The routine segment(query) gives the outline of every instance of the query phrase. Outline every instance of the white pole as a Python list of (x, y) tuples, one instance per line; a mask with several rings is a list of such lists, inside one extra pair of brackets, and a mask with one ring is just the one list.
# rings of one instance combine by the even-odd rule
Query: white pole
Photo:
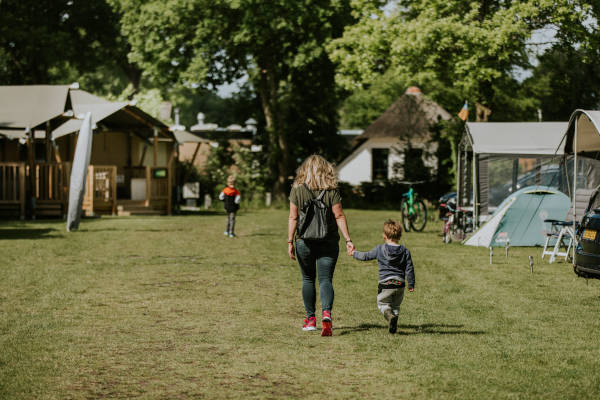
[[(573, 236), (575, 236), (576, 228), (577, 215), (576, 214), (576, 199), (577, 177), (577, 162), (578, 164), (577, 155), (578, 150), (577, 145), (577, 140), (578, 134), (577, 125), (578, 117), (576, 117), (574, 123), (574, 171), (573, 194)], [(575, 265), (575, 250), (576, 244), (573, 247), (573, 255), (572, 259), (573, 261), (573, 265)], [(573, 243), (575, 243), (575, 237), (572, 237)]]

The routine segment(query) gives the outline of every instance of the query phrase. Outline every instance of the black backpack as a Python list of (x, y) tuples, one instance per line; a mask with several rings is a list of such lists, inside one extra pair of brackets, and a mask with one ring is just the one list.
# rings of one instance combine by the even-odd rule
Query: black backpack
[(326, 190), (322, 190), (316, 198), (307, 186), (305, 186), (312, 198), (306, 202), (304, 204), (299, 210), (299, 219), (297, 229), (297, 237), (304, 240), (321, 240), (326, 238), (329, 231), (329, 222), (331, 219), (332, 213), (331, 208), (325, 205), (323, 200)]

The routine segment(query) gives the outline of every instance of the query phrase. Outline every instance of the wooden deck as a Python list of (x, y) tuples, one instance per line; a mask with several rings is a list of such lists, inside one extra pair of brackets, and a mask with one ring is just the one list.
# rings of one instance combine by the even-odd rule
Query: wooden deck
[[(122, 185), (131, 185), (132, 199), (119, 199), (117, 191), (118, 167), (113, 165), (89, 165), (83, 208), (85, 215), (128, 215), (171, 214), (174, 167), (171, 162), (168, 167), (152, 167), (148, 166), (125, 168)], [(0, 163), (0, 218), (35, 218), (39, 216), (58, 218), (65, 218), (68, 206), (68, 196), (71, 168), (71, 163), (37, 163), (33, 169), (25, 163)], [(130, 182), (135, 179), (135, 185)]]

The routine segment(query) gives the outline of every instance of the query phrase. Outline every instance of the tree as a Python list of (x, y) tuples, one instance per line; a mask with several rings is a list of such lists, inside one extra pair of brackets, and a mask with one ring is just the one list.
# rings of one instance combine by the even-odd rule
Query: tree
[(25, 0), (3, 0), (0, 4), (0, 84), (42, 84), (79, 82), (87, 89), (101, 95), (117, 94), (123, 91), (128, 84), (133, 88), (132, 93), (136, 93), (140, 86), (141, 71), (126, 58), (129, 51), (127, 40), (120, 34), (119, 17), (105, 1), (65, 0), (39, 1)]
[[(167, 2), (160, 0), (109, 0), (122, 15), (122, 28), (132, 47), (130, 58), (158, 85), (179, 84), (209, 86), (229, 81), (247, 75), (260, 102), (265, 125), (266, 139), (272, 167), (275, 172), (275, 192), (281, 196), (286, 188), (287, 178), (296, 161), (290, 157), (295, 149), (298, 126), (319, 126), (319, 134), (327, 131), (330, 138), (335, 127), (337, 94), (334, 90), (332, 68), (324, 47), (331, 39), (341, 35), (344, 27), (353, 21), (350, 0), (330, 0), (321, 2), (290, 0), (174, 0)], [(327, 108), (306, 112), (305, 106), (312, 101)], [(309, 99), (304, 98), (301, 88), (308, 88), (315, 94)]]
[(537, 105), (535, 100), (518, 91), (519, 83), (514, 77), (514, 68), (519, 67), (528, 69), (530, 65), (527, 43), (533, 31), (549, 24), (568, 25), (581, 17), (582, 8), (573, 7), (572, 1), (562, 0), (520, 0), (508, 2), (499, 0), (466, 1), (462, 0), (400, 0), (397, 8), (388, 14), (376, 10), (362, 17), (356, 25), (347, 28), (342, 38), (333, 41), (329, 48), (332, 59), (339, 64), (337, 81), (348, 90), (367, 86), (375, 82), (385, 73), (392, 74), (421, 87), (428, 87), (427, 94), (448, 109), (459, 109), (465, 99), (482, 103), (493, 110), (492, 118), (498, 120), (511, 120), (520, 119)]

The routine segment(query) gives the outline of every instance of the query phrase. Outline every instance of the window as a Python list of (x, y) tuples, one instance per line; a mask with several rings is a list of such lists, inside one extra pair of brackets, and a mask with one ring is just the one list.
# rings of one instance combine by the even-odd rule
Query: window
[(382, 181), (388, 179), (388, 169), (389, 149), (377, 149), (373, 148), (372, 151), (372, 181)]

